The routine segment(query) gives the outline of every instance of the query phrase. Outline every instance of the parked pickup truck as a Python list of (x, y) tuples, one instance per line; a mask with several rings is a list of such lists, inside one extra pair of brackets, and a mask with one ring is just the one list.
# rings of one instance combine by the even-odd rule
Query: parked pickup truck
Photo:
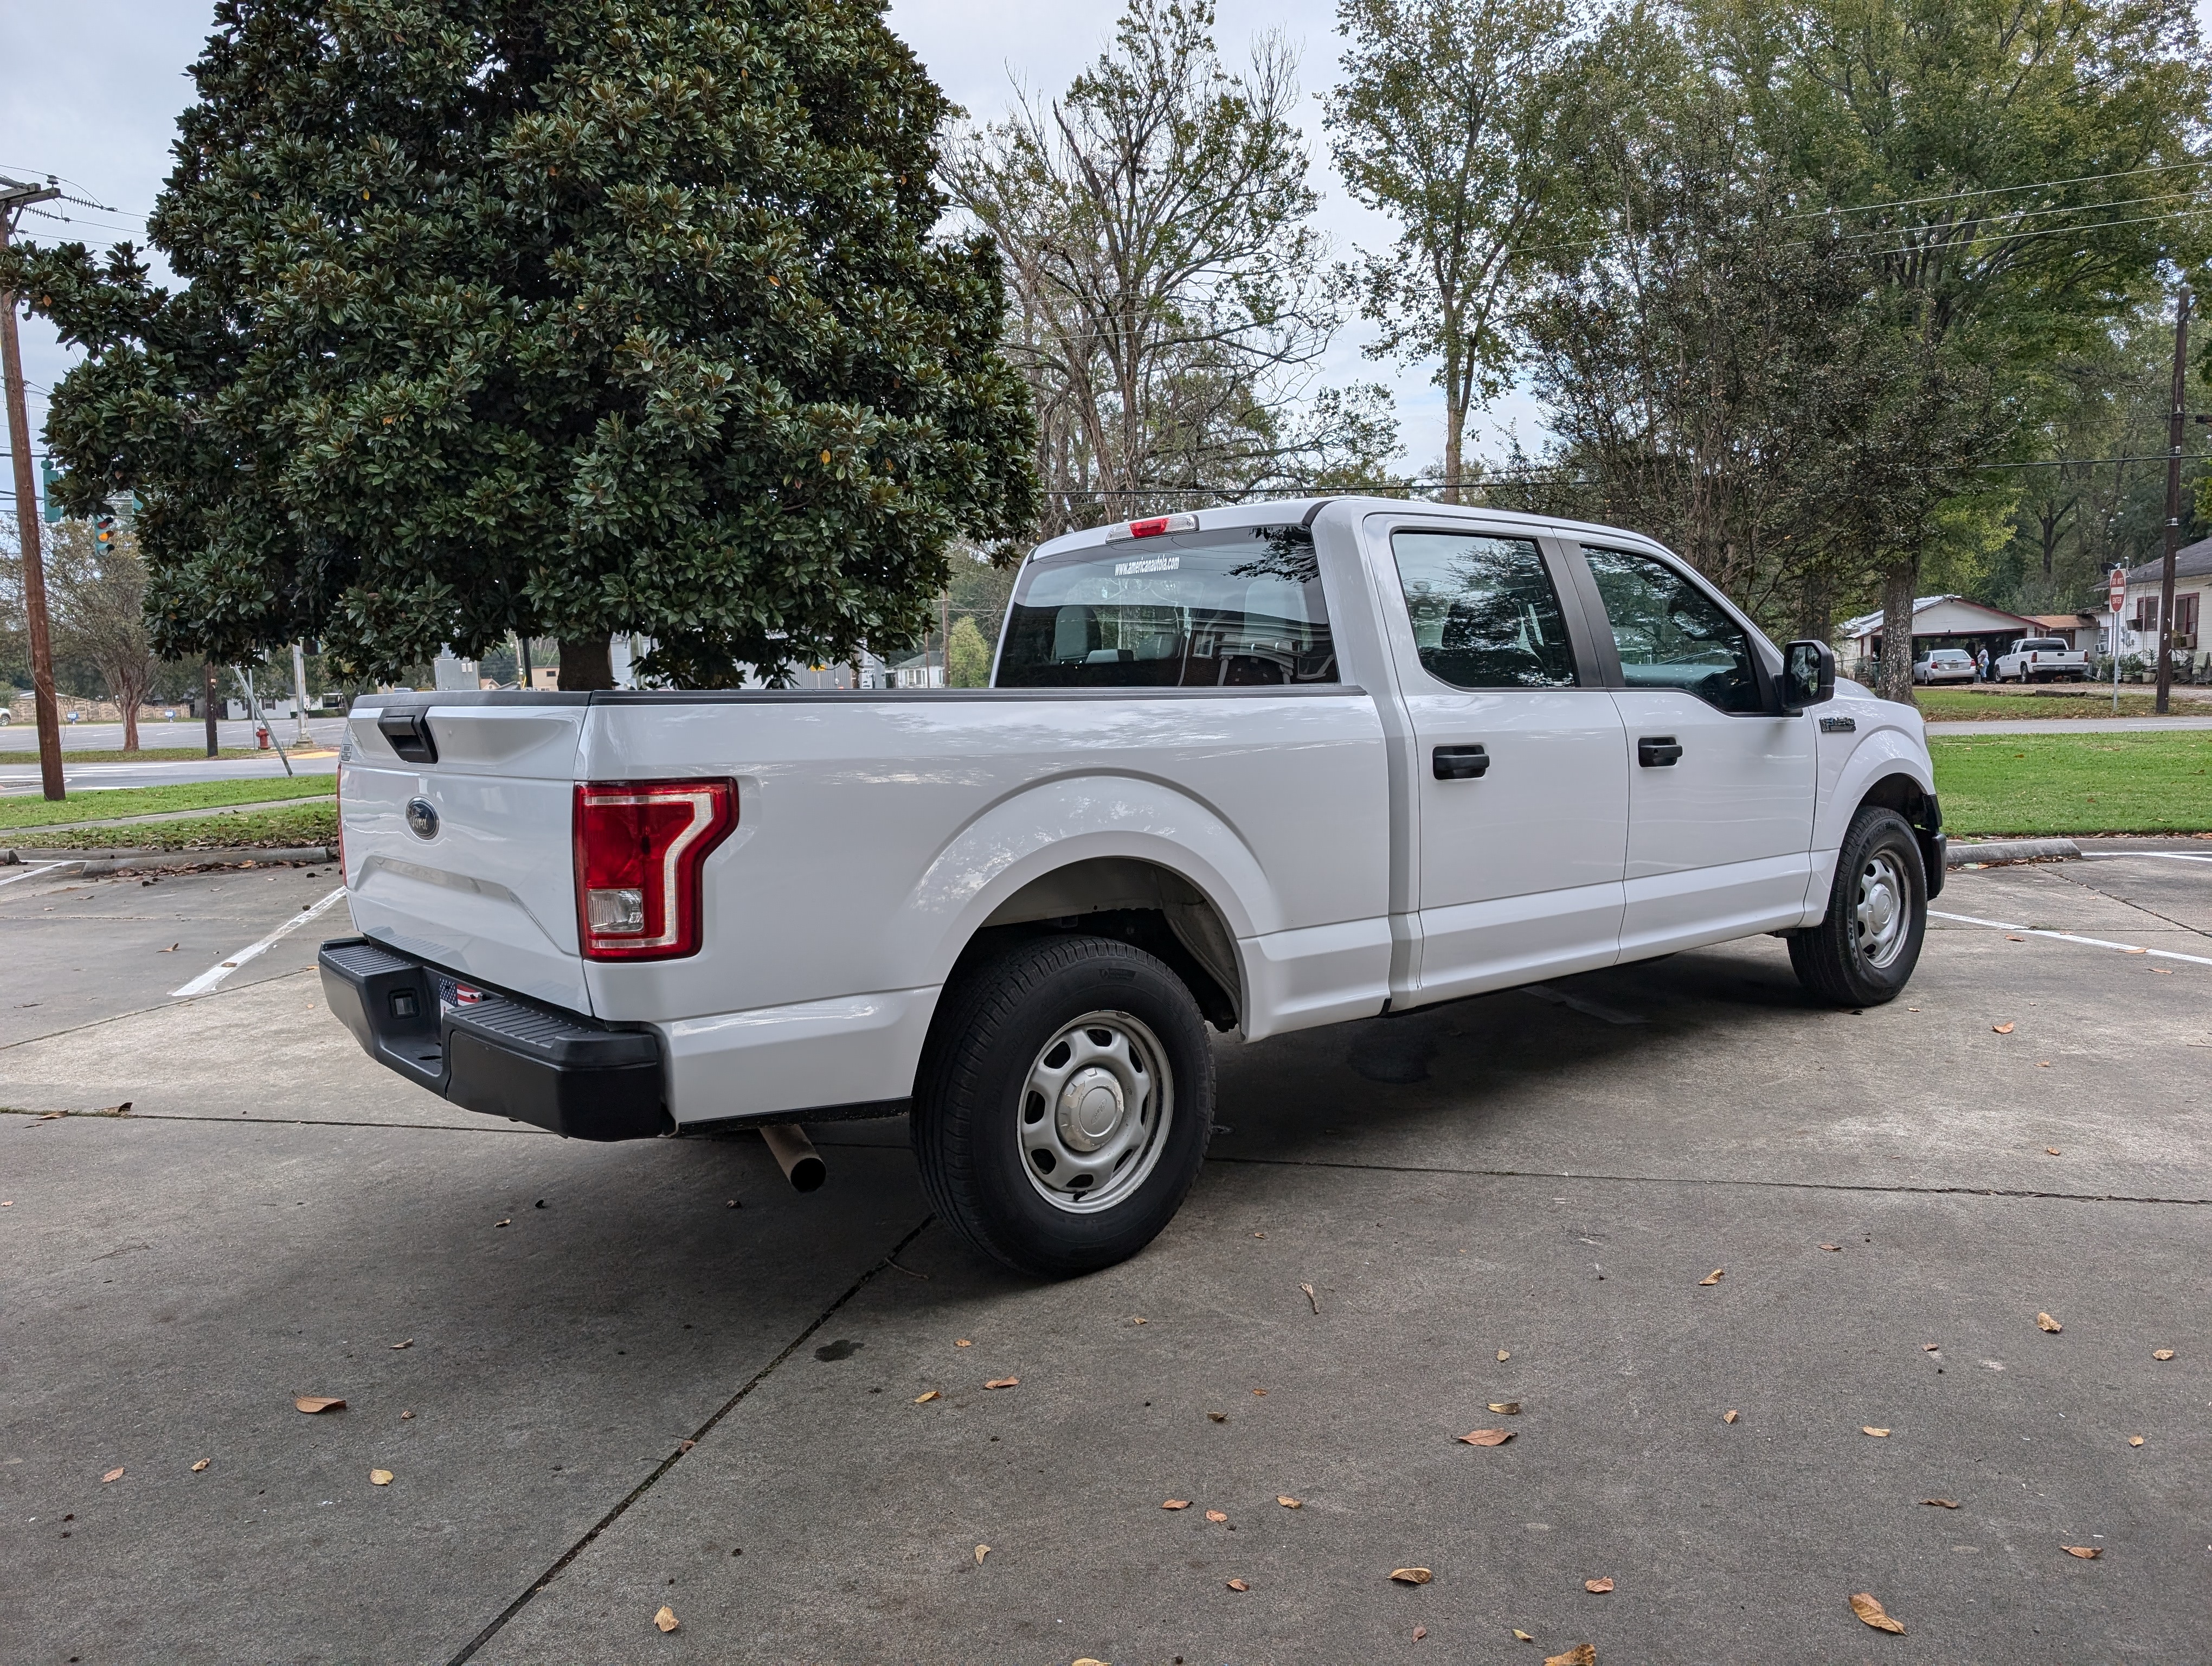
[(1134, 1254), (1176, 1213), (1208, 1146), (1215, 1085), (1206, 1025), (1246, 1040), (1417, 1008), (1763, 933), (1784, 936), (1796, 975), (1820, 1001), (1857, 1007), (1893, 999), (1914, 969), (1945, 843), (1919, 715), (1836, 678), (1832, 650), (1809, 640), (1778, 649), (1684, 562), (1632, 532), (1467, 508), (1352, 498), (1205, 510), (1091, 529), (1045, 544), (1020, 569), (987, 690), (419, 693), (361, 697), (350, 714), (340, 763), (343, 870), (357, 936), (321, 949), (327, 1000), (375, 1059), (460, 1106), (594, 1140), (760, 1127), (787, 1158), (810, 1122), (906, 1113), (923, 1181), (939, 1214), (991, 1256), (1034, 1274), (1077, 1274)]
[(2090, 672), (2087, 651), (2069, 648), (2063, 639), (2052, 637), (2027, 637), (2014, 641), (2008, 651), (1993, 663), (1992, 676), (1996, 681), (2018, 681), (2023, 683), (2047, 680), (2087, 680)]

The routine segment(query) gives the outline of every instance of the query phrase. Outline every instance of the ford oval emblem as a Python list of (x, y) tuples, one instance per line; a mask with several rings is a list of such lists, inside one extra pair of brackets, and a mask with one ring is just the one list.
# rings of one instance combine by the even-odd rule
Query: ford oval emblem
[(425, 840), (434, 839), (439, 830), (440, 818), (436, 808), (424, 799), (418, 797), (410, 800), (405, 808), (405, 819), (410, 829), (416, 836)]

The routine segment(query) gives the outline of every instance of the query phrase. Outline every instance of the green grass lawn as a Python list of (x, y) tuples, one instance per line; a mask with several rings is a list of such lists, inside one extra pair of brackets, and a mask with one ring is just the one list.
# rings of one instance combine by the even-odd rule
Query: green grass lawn
[(291, 848), (316, 845), (335, 846), (337, 840), (337, 806), (334, 800), (267, 809), (238, 810), (204, 818), (79, 829), (47, 829), (11, 836), (6, 842), (22, 850), (46, 848), (68, 849), (143, 848), (169, 851), (252, 847)]
[(34, 794), (0, 798), (0, 830), (41, 827), (55, 824), (331, 795), (335, 790), (335, 776), (322, 775), (182, 784), (141, 788), (78, 790), (63, 801), (52, 804)]
[[(1995, 693), (1949, 686), (1916, 689), (1916, 702), (1928, 721), (2042, 721), (2114, 716), (2111, 685), (2051, 685), (2029, 692)], [(2155, 690), (2146, 685), (2122, 684), (2118, 716), (2136, 717), (2155, 715)], [(2176, 690), (2171, 703), (2173, 714), (2212, 715), (2212, 703), (2188, 698), (2191, 690)]]
[(1947, 830), (1955, 835), (2058, 835), (2212, 831), (2212, 733), (2164, 732), (2069, 735), (1940, 736), (1929, 740)]

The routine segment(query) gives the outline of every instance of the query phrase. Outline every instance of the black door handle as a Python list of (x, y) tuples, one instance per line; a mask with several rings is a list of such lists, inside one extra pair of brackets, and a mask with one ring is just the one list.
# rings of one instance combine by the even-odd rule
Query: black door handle
[(1437, 746), (1432, 752), (1432, 769), (1436, 780), (1445, 781), (1479, 778), (1486, 774), (1491, 761), (1483, 745), (1465, 746)]
[(1639, 738), (1638, 744), (1638, 765), (1648, 768), (1673, 766), (1682, 756), (1684, 749), (1672, 736)]

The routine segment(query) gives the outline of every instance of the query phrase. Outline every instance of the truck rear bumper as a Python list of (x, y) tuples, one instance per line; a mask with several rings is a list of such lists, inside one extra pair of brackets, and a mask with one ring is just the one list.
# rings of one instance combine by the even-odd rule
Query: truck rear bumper
[(474, 985), (363, 937), (325, 942), (318, 958), (326, 1000), (373, 1059), (462, 1108), (530, 1123), (566, 1137), (605, 1141), (657, 1136), (674, 1128), (665, 1105), (664, 1072), (659, 1041), (651, 1032), (610, 1030), (583, 1016), (530, 1003)]

